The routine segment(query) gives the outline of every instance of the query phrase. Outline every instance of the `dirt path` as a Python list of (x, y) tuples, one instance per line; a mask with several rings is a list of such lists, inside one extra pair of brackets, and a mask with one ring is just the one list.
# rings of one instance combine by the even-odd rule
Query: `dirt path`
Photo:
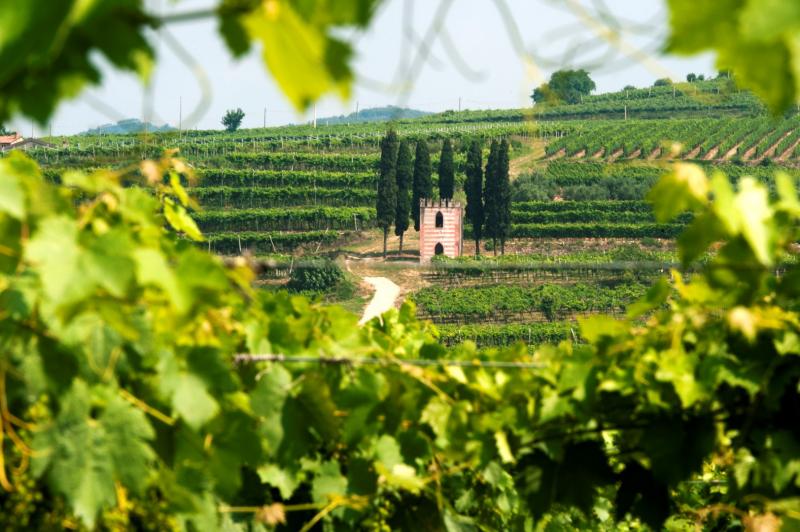
[(394, 307), (395, 301), (400, 293), (400, 287), (389, 279), (384, 277), (364, 277), (364, 281), (376, 288), (372, 299), (366, 307), (359, 324), (363, 324), (375, 317), (379, 317), (385, 312)]

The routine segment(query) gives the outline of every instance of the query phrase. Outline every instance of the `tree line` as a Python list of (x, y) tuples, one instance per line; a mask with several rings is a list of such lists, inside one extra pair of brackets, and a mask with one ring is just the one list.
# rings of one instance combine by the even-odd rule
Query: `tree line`
[[(420, 230), (420, 200), (433, 198), (432, 166), (427, 141), (417, 139), (412, 160), (412, 145), (410, 140), (400, 140), (395, 130), (391, 130), (382, 138), (376, 204), (377, 224), (383, 231), (383, 254), (386, 258), (389, 231), (394, 224), (395, 235), (400, 238), (399, 249), (402, 253), (404, 233), (409, 229), (411, 216), (416, 231)], [(486, 166), (483, 165), (483, 145), (481, 140), (473, 139), (468, 146), (464, 190), (466, 197), (466, 215), (472, 227), (476, 246), (476, 254), (480, 254), (480, 242), (483, 237), (492, 238), (494, 254), (497, 254), (498, 240), (503, 254), (506, 239), (510, 233), (511, 219), (511, 194), (509, 178), (509, 144), (507, 140), (492, 140)], [(447, 201), (453, 198), (456, 184), (453, 145), (450, 139), (444, 139), (438, 166), (438, 198)]]

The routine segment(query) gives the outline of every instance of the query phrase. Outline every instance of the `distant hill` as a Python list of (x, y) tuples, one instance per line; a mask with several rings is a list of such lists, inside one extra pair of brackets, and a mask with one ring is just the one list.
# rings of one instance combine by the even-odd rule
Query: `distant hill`
[(83, 135), (112, 134), (124, 134), (146, 132), (164, 132), (173, 131), (176, 129), (166, 124), (160, 127), (156, 126), (151, 123), (147, 123), (135, 118), (119, 120), (116, 124), (107, 124), (79, 133)]
[(394, 106), (386, 106), (361, 110), (357, 113), (351, 113), (347, 115), (342, 115), (317, 119), (317, 124), (331, 125), (353, 123), (357, 123), (387, 121), (416, 118), (431, 114), (431, 113), (414, 109), (402, 108)]
[(730, 79), (716, 79), (687, 83), (677, 83), (643, 88), (627, 87), (620, 91), (583, 96), (581, 103), (569, 104), (561, 103), (555, 104), (541, 103), (534, 105), (533, 112), (536, 117), (546, 119), (618, 118), (626, 115), (631, 118), (657, 118), (689, 116), (756, 115), (766, 113), (766, 108), (751, 92), (738, 89)]

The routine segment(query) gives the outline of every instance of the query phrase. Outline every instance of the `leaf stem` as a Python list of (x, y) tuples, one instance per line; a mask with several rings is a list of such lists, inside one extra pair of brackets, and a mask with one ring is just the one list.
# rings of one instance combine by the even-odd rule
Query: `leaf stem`
[(168, 425), (172, 426), (176, 423), (175, 419), (159, 411), (133, 395), (125, 389), (120, 389), (119, 394), (120, 392), (121, 397), (128, 401), (141, 410)]

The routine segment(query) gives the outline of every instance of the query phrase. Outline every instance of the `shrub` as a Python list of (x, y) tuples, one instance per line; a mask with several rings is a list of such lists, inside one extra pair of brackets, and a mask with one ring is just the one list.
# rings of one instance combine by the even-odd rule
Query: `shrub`
[(324, 259), (308, 262), (294, 268), (291, 273), (289, 282), (286, 286), (292, 291), (304, 291), (325, 292), (330, 290), (337, 286), (344, 278), (344, 274), (340, 267), (331, 260)]

